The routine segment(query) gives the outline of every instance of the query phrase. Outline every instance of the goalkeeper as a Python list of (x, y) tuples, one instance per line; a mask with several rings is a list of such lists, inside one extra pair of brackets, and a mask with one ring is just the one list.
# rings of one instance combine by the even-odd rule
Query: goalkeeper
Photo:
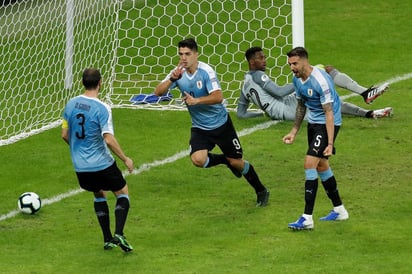
[[(278, 120), (294, 120), (297, 101), (294, 95), (294, 89), (293, 84), (288, 84), (280, 87), (265, 74), (266, 66), (266, 58), (261, 47), (252, 47), (246, 51), (245, 56), (248, 62), (249, 67), (249, 71), (246, 75), (237, 107), (237, 116), (240, 118), (249, 118), (265, 115), (261, 112), (254, 112), (248, 111), (249, 103), (253, 103), (266, 113), (270, 118)], [(327, 66), (323, 69), (330, 75), (337, 86), (347, 89), (362, 96), (366, 103), (370, 103), (385, 91), (388, 87), (387, 83), (367, 89), (359, 85), (348, 76), (340, 72), (331, 66)], [(376, 110), (367, 110), (347, 102), (342, 102), (341, 108), (341, 112), (345, 114), (369, 118), (379, 118), (392, 115), (392, 108), (388, 107)]]

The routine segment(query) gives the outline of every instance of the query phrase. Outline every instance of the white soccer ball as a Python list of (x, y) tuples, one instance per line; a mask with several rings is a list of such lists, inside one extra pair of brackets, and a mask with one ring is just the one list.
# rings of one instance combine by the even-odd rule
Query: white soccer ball
[(40, 210), (41, 208), (41, 200), (38, 194), (37, 194), (33, 192), (26, 192), (22, 194), (21, 194), (18, 199), (18, 207), (21, 212), (27, 214), (34, 214)]

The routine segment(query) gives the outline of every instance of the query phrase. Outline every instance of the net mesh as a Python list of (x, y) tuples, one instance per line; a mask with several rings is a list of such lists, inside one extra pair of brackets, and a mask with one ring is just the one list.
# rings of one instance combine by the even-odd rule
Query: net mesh
[[(181, 40), (193, 36), (199, 44), (199, 59), (211, 65), (217, 72), (227, 104), (228, 109), (235, 109), (245, 73), (248, 69), (244, 54), (247, 49), (252, 46), (261, 46), (267, 55), (268, 73), (275, 78), (279, 84), (286, 83), (291, 72), (286, 65), (286, 52), (290, 47), (292, 42), (291, 9), (291, 1), (238, 1), (201, 0), (197, 1), (142, 1), (124, 2), (120, 11), (119, 39), (113, 91), (110, 97), (113, 104), (122, 106), (133, 105), (130, 99), (139, 94), (151, 94), (156, 86), (178, 64), (177, 43)], [(180, 93), (172, 90), (173, 99), (159, 104), (138, 105), (139, 107), (168, 109), (181, 106)]]
[(199, 44), (199, 59), (214, 67), (218, 75), (229, 109), (235, 109), (243, 78), (248, 68), (243, 54), (250, 46), (262, 46), (267, 57), (267, 73), (281, 84), (286, 83), (290, 75), (285, 55), (292, 42), (291, 1), (267, 0), (263, 1), (189, 0), (130, 1), (110, 0), (70, 0), (38, 1), (11, 0), (0, 2), (0, 145), (8, 144), (55, 126), (59, 124), (63, 108), (68, 99), (82, 93), (81, 74), (86, 67), (99, 68), (103, 76), (102, 100), (114, 107), (136, 107), (162, 109), (181, 109), (180, 93), (176, 90), (171, 92), (171, 100), (148, 104), (137, 104), (131, 101), (135, 95), (151, 94), (156, 86), (178, 63), (177, 41), (193, 36)]
[[(111, 82), (112, 69), (114, 60), (115, 38), (119, 5), (116, 1), (106, 0), (93, 1), (87, 0), (57, 0), (53, 1), (12, 1), (0, 3), (0, 125), (0, 145), (8, 144), (55, 126), (59, 123), (63, 108), (68, 99), (78, 94), (81, 90), (81, 74), (85, 67), (93, 66), (102, 70), (107, 83)], [(69, 40), (66, 33), (73, 33), (73, 37)], [(70, 71), (67, 70), (67, 61), (70, 61)], [(69, 87), (65, 83), (67, 79), (71, 81)], [(105, 94), (109, 93), (109, 89), (105, 88)], [(70, 57), (65, 55), (71, 53)]]

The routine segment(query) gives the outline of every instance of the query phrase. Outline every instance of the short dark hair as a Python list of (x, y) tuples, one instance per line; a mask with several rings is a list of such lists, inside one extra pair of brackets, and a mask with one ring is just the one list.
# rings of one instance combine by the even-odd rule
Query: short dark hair
[(286, 56), (291, 57), (295, 56), (303, 58), (308, 59), (308, 54), (307, 50), (303, 47), (295, 47), (286, 54), (288, 55)]
[(86, 90), (93, 89), (94, 89), (98, 86), (99, 82), (101, 79), (101, 74), (99, 70), (92, 68), (88, 68), (84, 70), (82, 78), (82, 82)]
[(256, 47), (252, 47), (247, 50), (246, 49), (245, 56), (248, 62), (249, 61), (254, 57), (257, 52), (259, 52), (263, 51), (261, 47), (255, 46)]
[(198, 46), (194, 38), (188, 38), (184, 40), (183, 40), (178, 43), (178, 48), (181, 48), (186, 47), (193, 51), (197, 52), (198, 50)]

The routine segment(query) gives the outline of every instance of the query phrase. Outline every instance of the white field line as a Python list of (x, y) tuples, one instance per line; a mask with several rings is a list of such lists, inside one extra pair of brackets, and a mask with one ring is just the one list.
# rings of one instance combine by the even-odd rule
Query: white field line
[[(133, 175), (137, 175), (143, 172), (151, 169), (151, 168), (171, 163), (189, 155), (189, 150), (185, 150), (177, 153), (169, 157), (162, 160), (157, 160), (151, 163), (143, 164), (139, 168), (134, 170), (130, 173), (123, 171), (123, 174), (125, 177), (131, 174)], [(42, 206), (48, 205), (53, 203), (58, 202), (64, 199), (78, 194), (85, 191), (79, 188), (58, 195), (51, 198), (45, 199), (42, 200)], [(274, 120), (259, 124), (251, 128), (244, 129), (237, 133), (239, 137), (241, 137), (255, 132), (256, 131), (269, 128), (271, 126), (276, 124), (281, 121)], [(407, 80), (412, 78), (412, 73), (408, 73), (403, 75), (394, 77), (384, 82), (391, 84)], [(0, 215), (0, 221), (2, 221), (15, 216), (20, 212), (16, 209), (6, 214)], [(344, 99), (358, 95), (354, 93), (353, 93), (340, 97)]]
[[(145, 171), (147, 171), (154, 167), (160, 166), (177, 161), (178, 160), (189, 155), (189, 150), (184, 150), (162, 160), (157, 160), (151, 163), (143, 164), (139, 168), (135, 169), (130, 173), (126, 171), (123, 171), (123, 175), (126, 177), (129, 175), (137, 175)], [(74, 189), (64, 193), (58, 195), (51, 198), (42, 199), (42, 206), (52, 204), (60, 201), (64, 199), (78, 194), (85, 191), (79, 188), (78, 189)], [(270, 121), (254, 126), (254, 127), (241, 130), (238, 134), (239, 137), (245, 136), (260, 130), (266, 129), (273, 125), (279, 123), (280, 121), (274, 120)], [(0, 216), (0, 221), (13, 217), (19, 214), (19, 210), (16, 209), (8, 213)]]
[[(135, 169), (130, 173), (127, 171), (123, 171), (123, 174), (125, 177), (131, 174), (136, 175), (149, 170), (153, 167), (155, 167), (163, 165), (174, 162), (180, 159), (189, 155), (189, 150), (183, 150), (169, 157), (162, 160), (157, 160), (151, 163), (144, 164), (142, 165), (137, 169)], [(272, 120), (261, 124), (259, 124), (251, 128), (244, 129), (239, 132), (238, 133), (239, 138), (240, 137), (251, 134), (252, 133), (256, 131), (269, 128), (271, 126), (276, 124), (280, 122), (281, 121), (276, 120)]]
[[(399, 76), (397, 76), (386, 81), (384, 82), (391, 84), (392, 84), (406, 80), (411, 79), (412, 77), (412, 72)], [(353, 97), (359, 95), (355, 93), (350, 93), (350, 94), (342, 96), (339, 97), (343, 100), (347, 98)], [(381, 82), (379, 85), (382, 84)]]

